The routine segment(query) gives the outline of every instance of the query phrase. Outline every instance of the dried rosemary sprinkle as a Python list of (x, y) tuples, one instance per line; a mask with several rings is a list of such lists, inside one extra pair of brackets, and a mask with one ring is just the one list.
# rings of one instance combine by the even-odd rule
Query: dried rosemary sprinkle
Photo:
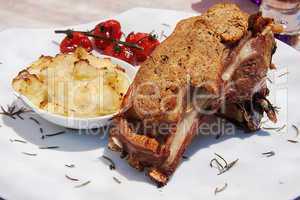
[(263, 129), (268, 130), (277, 130), (281, 127), (262, 127)]
[(237, 159), (227, 165), (227, 167), (225, 167), (223, 171), (222, 171), (217, 175), (220, 175), (231, 169), (239, 160), (240, 159)]
[(110, 170), (115, 170), (116, 168), (116, 166), (113, 160), (110, 158), (104, 155), (101, 157), (106, 160), (110, 163), (109, 166)]
[[(226, 172), (232, 168), (238, 161), (240, 159), (237, 159), (232, 162), (228, 163), (223, 157), (218, 154), (215, 153), (216, 156), (223, 161), (224, 165), (223, 165), (219, 162), (217, 158), (212, 159), (210, 162), (210, 167), (213, 167), (219, 170), (218, 176), (219, 175), (220, 175)], [(217, 166), (214, 166), (213, 163), (217, 163)]]
[(221, 159), (222, 160), (223, 160), (226, 166), (228, 165), (227, 161), (221, 156), (219, 154), (215, 153), (215, 155)]
[(215, 188), (214, 194), (216, 195), (216, 194), (221, 192), (225, 190), (228, 186), (227, 182), (226, 184), (225, 182), (224, 186), (223, 186), (220, 188), (216, 187), (218, 188)]
[(267, 80), (272, 84), (273, 84), (273, 82), (268, 76)]
[(32, 117), (28, 118), (33, 121), (37, 124), (40, 125), (40, 122), (36, 119)]
[(275, 152), (274, 151), (270, 151), (268, 152), (263, 153), (261, 154), (267, 156), (265, 157), (270, 157), (275, 155)]
[(113, 176), (113, 180), (119, 184), (121, 184), (121, 182), (118, 178), (114, 177)]
[(60, 147), (58, 146), (41, 146), (43, 147), (39, 147), (39, 149), (56, 149)]
[(37, 154), (35, 153), (21, 152), (25, 155), (32, 156), (37, 156)]
[(183, 154), (182, 159), (187, 160), (189, 160), (189, 157), (185, 155), (184, 156)]
[(278, 78), (282, 77), (289, 74), (289, 72), (285, 72), (285, 73), (278, 75)]
[(65, 175), (66, 178), (72, 181), (79, 181), (79, 179), (70, 177), (71, 176)]
[(19, 119), (24, 120), (24, 119), (20, 114), (16, 114), (16, 115)]
[(73, 164), (65, 164), (66, 167), (70, 168), (74, 168), (76, 166)]
[(276, 130), (276, 132), (280, 132), (282, 130), (287, 126), (285, 125), (283, 125), (283, 126)]
[(10, 139), (10, 142), (17, 142), (26, 144), (27, 142), (23, 140), (17, 139)]
[(44, 139), (48, 137), (51, 137), (64, 134), (67, 133), (65, 131), (61, 131), (53, 134), (47, 134), (42, 136), (42, 139)]
[(292, 125), (292, 126), (296, 131), (296, 137), (300, 136), (299, 135), (299, 129), (296, 125)]
[(78, 188), (83, 187), (91, 183), (91, 181), (87, 181), (79, 185), (76, 185), (75, 188)]
[(30, 112), (30, 110), (28, 110), (24, 107), (18, 108), (14, 105), (7, 105), (7, 109), (6, 109), (2, 106), (0, 106), (0, 107), (2, 111), (1, 113), (0, 111), (0, 114), (2, 114), (12, 118), (12, 119), (16, 119), (16, 117), (14, 116), (16, 116), (23, 120), (24, 118), (21, 117), (21, 114), (28, 112)]
[(143, 47), (140, 46), (135, 43), (127, 42), (122, 41), (114, 39), (115, 38), (109, 38), (102, 36), (93, 34), (93, 32), (91, 31), (76, 31), (69, 29), (65, 30), (55, 30), (54, 32), (57, 34), (65, 34), (70, 35), (74, 32), (78, 32), (83, 34), (89, 37), (92, 37), (96, 39), (99, 39), (111, 42), (112, 43), (120, 44), (129, 47), (136, 48), (142, 50), (143, 50)]
[[(220, 171), (222, 171), (224, 168), (222, 164), (215, 158), (211, 160), (210, 163), (210, 165), (211, 169), (213, 167), (219, 170)], [(214, 162), (215, 164), (216, 162), (217, 166), (213, 165)]]
[(299, 141), (293, 140), (287, 140), (288, 142), (293, 143), (299, 143)]
[(281, 126), (283, 127), (262, 127), (263, 129), (268, 130), (275, 130), (276, 132), (280, 132), (282, 130), (287, 126), (285, 125)]

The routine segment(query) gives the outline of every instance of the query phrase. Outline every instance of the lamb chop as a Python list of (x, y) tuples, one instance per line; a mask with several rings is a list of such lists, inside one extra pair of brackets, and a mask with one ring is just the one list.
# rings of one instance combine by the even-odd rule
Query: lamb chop
[(272, 30), (277, 30), (271, 19), (266, 19), (257, 14), (250, 17), (233, 4), (217, 4), (202, 15), (183, 20), (178, 23), (174, 31), (152, 54), (141, 66), (122, 103), (122, 110), (113, 120), (113, 125), (110, 130), (109, 149), (121, 152), (121, 157), (126, 158), (130, 165), (139, 170), (146, 170), (149, 177), (159, 186), (165, 185), (180, 162), (184, 152), (198, 132), (198, 127), (213, 115), (221, 116), (236, 122), (247, 130), (253, 131), (258, 129), (258, 125), (264, 112), (266, 112), (272, 121), (276, 122), (276, 115), (273, 107), (266, 98), (268, 91), (265, 83), (266, 73), (272, 67), (271, 60), (276, 46)]

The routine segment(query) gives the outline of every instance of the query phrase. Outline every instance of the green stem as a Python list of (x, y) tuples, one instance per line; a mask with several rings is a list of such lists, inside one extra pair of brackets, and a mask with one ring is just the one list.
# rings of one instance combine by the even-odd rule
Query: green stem
[(121, 44), (128, 47), (136, 48), (142, 50), (144, 48), (134, 43), (125, 42), (123, 41), (117, 40), (113, 38), (109, 38), (101, 36), (95, 35), (92, 32), (88, 31), (76, 31), (69, 29), (66, 30), (55, 30), (55, 33), (58, 34), (65, 34), (70, 35), (74, 32), (82, 33), (83, 34), (87, 36), (92, 37), (96, 39), (99, 39), (109, 41), (113, 43)]

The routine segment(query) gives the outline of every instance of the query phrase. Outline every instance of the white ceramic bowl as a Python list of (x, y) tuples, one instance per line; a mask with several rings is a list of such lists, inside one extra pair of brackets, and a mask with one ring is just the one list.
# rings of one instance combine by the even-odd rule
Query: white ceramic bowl
[[(111, 119), (117, 113), (97, 117), (87, 118), (68, 117), (48, 112), (39, 108), (35, 105), (25, 96), (21, 94), (16, 91), (14, 91), (17, 96), (28, 106), (36, 113), (41, 117), (48, 121), (61, 126), (74, 129), (90, 129), (102, 127), (109, 124)], [(112, 57), (98, 54), (94, 52), (93, 53), (100, 58), (110, 58), (112, 63), (117, 64), (123, 68), (124, 68), (126, 73), (128, 76), (130, 83), (132, 82), (134, 78), (137, 71), (137, 68), (126, 62), (122, 60)]]

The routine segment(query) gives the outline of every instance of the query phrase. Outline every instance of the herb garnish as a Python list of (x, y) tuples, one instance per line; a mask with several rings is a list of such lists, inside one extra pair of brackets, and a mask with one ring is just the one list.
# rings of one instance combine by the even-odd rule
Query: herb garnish
[(25, 155), (32, 156), (37, 156), (37, 154), (35, 153), (21, 152)]
[(267, 79), (272, 85), (273, 83), (273, 82), (268, 76)]
[(278, 75), (278, 79), (279, 78), (288, 74), (290, 73), (288, 72), (286, 72), (280, 75)]
[(39, 149), (56, 149), (60, 147), (58, 146), (41, 146), (43, 147), (39, 147)]
[(282, 130), (287, 126), (285, 125), (284, 125), (277, 130), (276, 131), (276, 132), (280, 132)]
[(24, 120), (24, 118), (19, 114), (15, 115), (20, 118), (18, 119)]
[(79, 185), (76, 185), (75, 188), (79, 188), (87, 185), (91, 183), (91, 181), (87, 181)]
[(79, 179), (70, 177), (71, 176), (65, 175), (66, 178), (72, 181), (79, 181)]
[(267, 156), (265, 157), (270, 157), (275, 155), (275, 152), (274, 151), (270, 151), (268, 152), (263, 153), (261, 154)]
[(40, 125), (40, 122), (36, 119), (32, 117), (29, 117), (29, 119), (33, 121), (37, 124)]
[(12, 119), (16, 119), (16, 116), (23, 120), (24, 118), (21, 117), (21, 114), (26, 112), (30, 112), (30, 110), (28, 110), (24, 107), (19, 108), (19, 109), (14, 105), (7, 105), (7, 109), (5, 110), (3, 106), (0, 106), (1, 110), (3, 111), (1, 112), (0, 113), (1, 114), (2, 114), (12, 118)]
[(76, 166), (73, 164), (65, 164), (66, 167), (70, 168), (74, 168)]
[(226, 182), (225, 185), (223, 187), (219, 188), (217, 187), (214, 192), (215, 196), (218, 192), (219, 193), (223, 191), (228, 187), (228, 185)]
[(293, 143), (298, 143), (300, 141), (292, 140), (287, 140), (288, 142)]
[(281, 127), (262, 127), (263, 129), (268, 130), (277, 130)]
[(296, 137), (298, 137), (300, 132), (299, 133), (299, 129), (296, 125), (292, 125), (292, 126), (296, 131)]
[(121, 182), (118, 178), (114, 177), (113, 176), (113, 180), (119, 184), (121, 184)]
[(14, 142), (25, 143), (23, 144), (28, 143), (26, 141), (18, 139), (10, 139), (10, 142)]
[[(215, 153), (216, 156), (223, 161), (224, 165), (223, 165), (219, 162), (217, 158), (215, 158), (210, 161), (210, 167), (213, 167), (218, 169), (219, 171), (218, 175), (220, 175), (226, 172), (232, 168), (238, 161), (240, 159), (237, 159), (232, 162), (228, 163), (223, 157), (218, 154)], [(217, 163), (217, 166), (214, 166), (213, 163)]]
[[(215, 158), (210, 161), (210, 165), (211, 169), (212, 167), (216, 168), (220, 171), (222, 171), (224, 168), (222, 164), (220, 164), (220, 162)], [(218, 165), (216, 166), (213, 165), (214, 162)]]
[(53, 134), (47, 134), (42, 136), (41, 138), (44, 139), (48, 137), (56, 136), (59, 135), (67, 133), (65, 131), (61, 131)]
[(110, 162), (109, 166), (110, 170), (115, 170), (116, 168), (114, 161), (110, 158), (104, 155), (101, 157)]
[(285, 125), (281, 126), (283, 127), (262, 127), (263, 129), (268, 130), (276, 130), (274, 131), (278, 132), (282, 130), (287, 126)]

